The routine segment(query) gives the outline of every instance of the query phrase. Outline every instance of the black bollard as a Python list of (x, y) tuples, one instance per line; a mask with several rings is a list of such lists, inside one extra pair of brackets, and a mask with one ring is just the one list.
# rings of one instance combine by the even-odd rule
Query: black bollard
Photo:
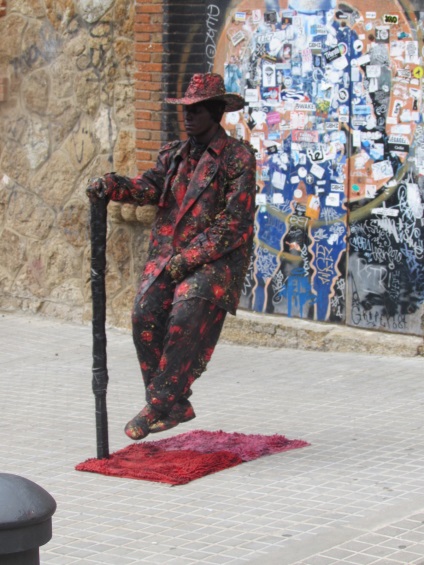
[(56, 509), (56, 502), (50, 494), (37, 484), (25, 478), (12, 474), (0, 473), (0, 565), (39, 565), (39, 547), (47, 543), (52, 538), (52, 516)]
[(108, 422), (106, 398), (108, 382), (107, 359), (107, 342), (105, 326), (106, 318), (106, 297), (105, 282), (106, 260), (107, 218), (107, 201), (103, 197), (91, 203), (91, 215), (90, 219), (91, 237), (91, 262), (92, 316), (93, 350), (92, 383), (92, 387), (95, 398), (95, 405), (97, 448), (97, 459), (109, 458)]

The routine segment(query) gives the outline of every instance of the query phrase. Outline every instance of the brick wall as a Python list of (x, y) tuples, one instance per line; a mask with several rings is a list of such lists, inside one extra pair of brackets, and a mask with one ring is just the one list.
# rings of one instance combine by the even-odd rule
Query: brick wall
[(193, 0), (187, 3), (180, 0), (137, 0), (135, 22), (135, 57), (137, 70), (135, 75), (136, 135), (137, 165), (139, 172), (143, 172), (156, 161), (157, 151), (166, 141), (184, 136), (181, 125), (181, 108), (166, 105), (163, 101), (166, 97), (180, 96), (185, 90), (191, 75), (195, 72), (203, 72), (207, 69), (204, 55), (205, 31), (205, 0)]
[(136, 63), (135, 84), (135, 108), (137, 165), (139, 172), (144, 171), (154, 163), (157, 151), (161, 145), (161, 113), (162, 105), (161, 101), (162, 79), (162, 63), (163, 47), (162, 36), (164, 16), (164, 2), (160, 0), (137, 0), (135, 20), (135, 59)]

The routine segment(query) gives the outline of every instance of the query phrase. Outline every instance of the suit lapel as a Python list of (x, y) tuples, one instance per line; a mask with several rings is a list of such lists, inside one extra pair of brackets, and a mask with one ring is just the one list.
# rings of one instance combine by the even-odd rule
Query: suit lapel
[(164, 188), (160, 199), (159, 206), (163, 206), (166, 200), (167, 195), (168, 191), (172, 189), (171, 182), (172, 179), (177, 172), (180, 164), (183, 159), (187, 156), (189, 143), (187, 140), (176, 153), (173, 157), (165, 178), (164, 184)]
[(217, 172), (218, 168), (215, 158), (206, 150), (200, 160), (189, 184), (185, 195), (177, 218), (177, 222), (182, 218), (193, 205), (204, 191), (211, 183)]
[(218, 169), (219, 156), (227, 142), (227, 135), (221, 126), (217, 134), (211, 142), (203, 154), (196, 168), (189, 184), (176, 220), (177, 224), (193, 205), (204, 191), (212, 182), (217, 173)]

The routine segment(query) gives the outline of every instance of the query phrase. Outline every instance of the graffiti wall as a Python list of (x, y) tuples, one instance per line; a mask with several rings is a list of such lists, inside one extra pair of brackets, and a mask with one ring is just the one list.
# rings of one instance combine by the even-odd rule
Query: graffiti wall
[[(383, 2), (355, 0), (347, 4), (329, 0), (250, 0), (207, 4), (206, 54), (209, 68), (224, 75), (227, 90), (243, 94), (248, 102), (243, 112), (226, 114), (225, 128), (231, 135), (248, 139), (257, 152), (256, 243), (242, 298), (242, 307), (251, 310), (389, 331), (421, 334), (424, 296), (424, 131), (422, 94), (424, 13), (406, 1), (387, 0)], [(219, 35), (214, 26), (220, 24)]]

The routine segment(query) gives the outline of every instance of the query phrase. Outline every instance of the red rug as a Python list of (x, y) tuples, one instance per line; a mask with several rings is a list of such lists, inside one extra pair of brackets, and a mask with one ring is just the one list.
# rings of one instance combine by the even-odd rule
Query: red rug
[(269, 455), (307, 446), (307, 442), (300, 440), (290, 440), (281, 435), (268, 436), (253, 434), (249, 435), (219, 431), (212, 432), (197, 430), (160, 440), (132, 444), (114, 453), (107, 459), (99, 459), (93, 458), (77, 465), (75, 470), (92, 472), (105, 475), (167, 483), (173, 485), (181, 485), (202, 477), (258, 458), (265, 455)]

